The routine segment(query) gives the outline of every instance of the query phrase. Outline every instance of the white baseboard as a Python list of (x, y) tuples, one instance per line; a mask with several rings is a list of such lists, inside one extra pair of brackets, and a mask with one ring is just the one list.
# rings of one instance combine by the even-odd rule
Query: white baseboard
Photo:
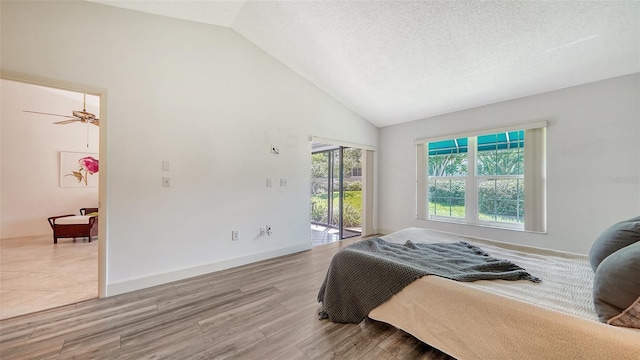
[(308, 250), (312, 247), (310, 243), (308, 244), (300, 244), (295, 246), (273, 250), (265, 252), (242, 257), (235, 258), (205, 265), (159, 274), (133, 279), (107, 285), (106, 295), (107, 297), (142, 289), (184, 279), (248, 264), (281, 256)]

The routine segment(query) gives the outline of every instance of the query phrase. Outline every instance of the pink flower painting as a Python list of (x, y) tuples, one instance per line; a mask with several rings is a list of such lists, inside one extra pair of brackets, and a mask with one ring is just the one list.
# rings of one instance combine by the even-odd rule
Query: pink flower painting
[(74, 176), (78, 181), (78, 183), (84, 182), (85, 186), (88, 185), (88, 176), (95, 174), (99, 171), (99, 161), (91, 156), (87, 156), (79, 159), (78, 162), (79, 167), (77, 171), (71, 171), (71, 173), (64, 176)]

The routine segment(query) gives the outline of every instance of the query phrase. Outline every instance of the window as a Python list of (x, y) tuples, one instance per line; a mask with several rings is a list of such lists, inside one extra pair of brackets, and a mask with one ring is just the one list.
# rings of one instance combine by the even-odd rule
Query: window
[(514, 131), (478, 136), (476, 150), (476, 178), (478, 186), (478, 219), (482, 221), (490, 221), (504, 223), (524, 224), (524, 131)]
[(449, 137), (417, 140), (418, 162), (418, 217), (423, 219), (460, 222), (464, 223), (541, 232), (546, 231), (545, 166), (545, 149), (544, 142), (546, 122), (515, 128), (498, 129)]
[(428, 198), (429, 214), (436, 216), (440, 216), (456, 218), (465, 218), (465, 184), (468, 173), (467, 169), (468, 155), (468, 141), (466, 137), (429, 143), (427, 148), (428, 154)]

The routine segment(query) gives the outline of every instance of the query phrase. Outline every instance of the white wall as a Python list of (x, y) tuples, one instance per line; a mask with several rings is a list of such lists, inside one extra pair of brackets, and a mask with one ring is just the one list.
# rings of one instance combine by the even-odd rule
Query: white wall
[[(583, 253), (588, 253), (591, 245), (600, 232), (611, 224), (640, 214), (640, 184), (638, 180), (640, 173), (640, 149), (639, 145), (640, 119), (639, 101), (640, 76), (635, 74), (471, 109), (380, 129), (379, 224), (383, 231), (388, 232), (411, 226), (426, 227), (504, 241)], [(416, 157), (414, 139), (454, 134), (466, 131), (548, 119), (547, 143), (547, 234), (536, 234), (438, 222), (416, 219), (415, 206)]]
[[(0, 125), (2, 137), (0, 139), (0, 164), (2, 177), (0, 203), (2, 216), (0, 218), (0, 238), (5, 238), (51, 234), (52, 231), (47, 221), (47, 217), (65, 214), (78, 214), (81, 207), (98, 207), (98, 187), (60, 187), (59, 151), (97, 153), (99, 142), (99, 128), (93, 125), (78, 123), (58, 125), (52, 123), (66, 118), (22, 112), (28, 110), (67, 115), (71, 115), (71, 110), (82, 110), (83, 102), (83, 94), (0, 79)], [(87, 108), (88, 112), (99, 113), (99, 98), (88, 95)]]
[[(101, 163), (106, 162), (106, 204), (107, 234), (107, 293), (113, 294), (249, 261), (310, 248), (309, 227), (310, 135), (368, 145), (377, 146), (377, 129), (230, 29), (150, 15), (87, 2), (2, 2), (2, 70), (63, 80), (108, 89), (108, 115), (106, 122), (106, 155), (101, 153)], [(288, 187), (266, 188), (266, 177), (288, 179)], [(259, 227), (272, 225), (273, 236), (257, 238)], [(171, 176), (172, 188), (162, 188), (161, 177)], [(162, 172), (161, 160), (171, 161), (171, 172)], [(280, 146), (280, 155), (274, 156), (269, 151), (271, 143)], [(240, 230), (240, 241), (231, 242), (231, 230)]]

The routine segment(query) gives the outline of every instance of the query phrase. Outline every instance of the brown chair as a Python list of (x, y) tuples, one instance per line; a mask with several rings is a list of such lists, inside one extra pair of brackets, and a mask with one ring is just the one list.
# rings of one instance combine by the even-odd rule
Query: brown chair
[(96, 213), (98, 212), (98, 208), (82, 208), (78, 211), (80, 211), (80, 214), (84, 216), (85, 215), (92, 213)]
[[(74, 242), (76, 237), (87, 237), (90, 243), (93, 237), (98, 235), (98, 216), (77, 216), (73, 214), (68, 214), (59, 216), (49, 217), (48, 221), (53, 231), (54, 244), (57, 244), (58, 238), (74, 238)], [(82, 208), (86, 210), (91, 208)], [(58, 221), (62, 223), (55, 223)], [(85, 213), (91, 213), (90, 211)], [(61, 222), (60, 219), (64, 219)]]

